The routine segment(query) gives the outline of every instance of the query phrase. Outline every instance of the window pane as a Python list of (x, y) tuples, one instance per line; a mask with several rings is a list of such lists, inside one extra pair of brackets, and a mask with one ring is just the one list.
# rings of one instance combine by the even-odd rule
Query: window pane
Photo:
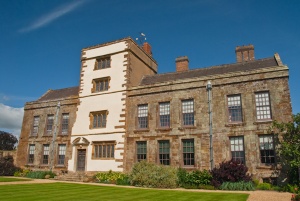
[(159, 105), (160, 121), (160, 127), (170, 127), (170, 103), (168, 102), (164, 102), (166, 103), (160, 103)]
[(240, 95), (235, 95), (233, 96), (228, 96), (227, 98), (228, 104), (229, 122), (242, 122), (242, 114), (241, 99)]
[(68, 134), (69, 119), (69, 114), (67, 113), (63, 114), (62, 115), (62, 134), (64, 135)]
[(260, 92), (255, 94), (256, 106), (256, 112), (257, 118), (258, 120), (267, 119), (271, 119), (271, 112), (270, 108), (269, 93), (267, 92)]
[(142, 141), (144, 142), (136, 142), (137, 148), (137, 160), (138, 162), (142, 160), (146, 160), (147, 156), (147, 146), (146, 142)]
[(146, 104), (142, 105), (139, 105), (138, 108), (138, 128), (147, 128), (148, 126), (148, 105)]
[(261, 163), (268, 164), (266, 165), (275, 163), (275, 154), (273, 140), (273, 136), (267, 135), (263, 135), (259, 137), (260, 147)]
[(194, 165), (194, 140), (192, 139), (188, 139), (190, 140), (184, 140), (182, 141), (183, 145), (183, 161), (184, 165)]
[(194, 101), (192, 100), (186, 100), (182, 101), (182, 105), (183, 121), (183, 125), (194, 125)]
[(232, 158), (234, 161), (238, 161), (244, 164), (245, 164), (245, 159), (244, 144), (244, 140), (243, 136), (239, 136), (237, 137), (230, 137), (231, 150), (231, 154)]
[(159, 156), (160, 164), (166, 165), (170, 165), (170, 145), (169, 141), (159, 141)]

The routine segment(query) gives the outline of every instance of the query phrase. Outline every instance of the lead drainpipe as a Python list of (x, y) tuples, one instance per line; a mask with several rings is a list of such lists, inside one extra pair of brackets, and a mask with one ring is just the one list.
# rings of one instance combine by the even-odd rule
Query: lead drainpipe
[(210, 81), (209, 80), (206, 86), (206, 88), (208, 95), (208, 106), (209, 122), (209, 136), (210, 142), (209, 146), (210, 154), (210, 170), (212, 170), (214, 166), (213, 151), (213, 144), (212, 133), (213, 135), (212, 130), (212, 105), (211, 107), (212, 95), (211, 93), (212, 89), (212, 85)]
[(58, 121), (58, 116), (60, 109), (60, 102), (58, 102), (57, 105), (56, 114), (55, 116), (54, 129), (52, 141), (51, 157), (50, 162), (50, 171), (52, 171), (54, 166), (54, 162), (55, 148), (55, 144), (57, 132), (58, 124), (57, 125)]

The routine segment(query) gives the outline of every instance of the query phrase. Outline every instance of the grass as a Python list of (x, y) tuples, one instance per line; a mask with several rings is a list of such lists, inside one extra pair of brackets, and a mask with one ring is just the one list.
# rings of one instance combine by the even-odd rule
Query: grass
[(30, 181), (31, 179), (16, 178), (6, 177), (0, 177), (0, 182), (9, 182), (24, 181)]
[(16, 201), (20, 200), (24, 201), (28, 200), (33, 201), (37, 201), (44, 200), (42, 201), (53, 200), (57, 201), (76, 200), (81, 200), (90, 201), (95, 200), (108, 201), (112, 200), (119, 201), (130, 201), (134, 200), (153, 201), (167, 201), (171, 200), (182, 201), (186, 200), (189, 201), (193, 200), (202, 201), (218, 201), (222, 200), (231, 201), (246, 201), (249, 195), (248, 194), (234, 193), (215, 193), (183, 191), (150, 189), (128, 188), (92, 185), (67, 183), (50, 183), (46, 184), (29, 184), (7, 185), (0, 185), (1, 201), (11, 200)]

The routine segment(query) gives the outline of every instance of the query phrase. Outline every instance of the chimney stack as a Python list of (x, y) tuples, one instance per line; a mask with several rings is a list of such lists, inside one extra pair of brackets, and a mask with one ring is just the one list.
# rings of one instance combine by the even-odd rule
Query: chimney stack
[(148, 54), (151, 56), (152, 56), (152, 52), (151, 49), (152, 49), (149, 43), (148, 42), (144, 42), (143, 46), (143, 50)]
[(242, 62), (246, 62), (255, 60), (254, 55), (254, 46), (250, 44), (246, 46), (242, 45), (244, 46), (237, 46), (235, 50), (236, 54), (237, 61), (238, 63)]
[(180, 72), (187, 71), (189, 70), (188, 63), (189, 65), (189, 61), (187, 56), (180, 56), (182, 57), (177, 57), (175, 61), (176, 63), (176, 72)]

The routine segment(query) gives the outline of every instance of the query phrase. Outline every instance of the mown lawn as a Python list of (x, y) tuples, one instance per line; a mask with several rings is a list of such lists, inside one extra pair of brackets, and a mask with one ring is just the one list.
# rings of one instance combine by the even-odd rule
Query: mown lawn
[(23, 181), (30, 181), (31, 179), (16, 178), (6, 177), (0, 177), (0, 182), (8, 182)]
[(45, 184), (29, 184), (7, 185), (0, 185), (0, 200), (2, 201), (11, 200), (16, 201), (20, 200), (24, 201), (28, 200), (33, 201), (39, 201), (56, 200), (54, 201), (79, 200), (90, 201), (94, 200), (109, 201), (113, 200), (116, 201), (165, 201), (163, 200), (170, 201), (172, 200), (177, 201), (181, 201), (185, 200), (190, 201), (194, 200), (201, 201), (246, 201), (249, 195), (248, 194), (226, 193), (217, 193), (195, 192), (168, 190), (145, 189), (113, 187), (107, 186), (99, 186), (84, 184), (58, 183), (49, 183)]

